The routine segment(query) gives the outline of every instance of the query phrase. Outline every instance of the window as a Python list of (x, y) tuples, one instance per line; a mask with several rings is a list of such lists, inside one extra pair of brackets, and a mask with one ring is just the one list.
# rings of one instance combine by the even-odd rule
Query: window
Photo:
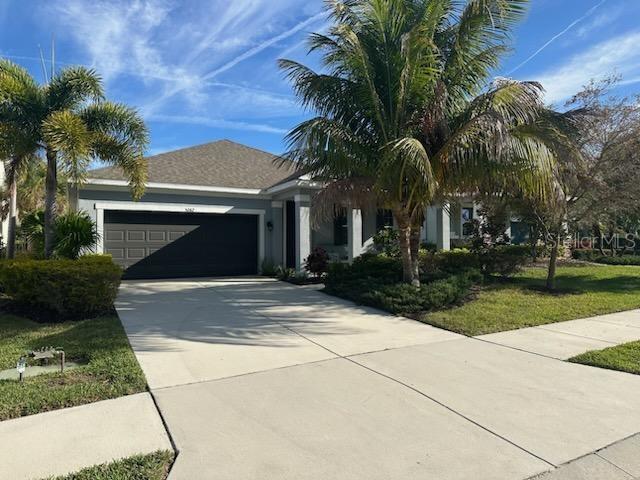
[(474, 225), (473, 224), (473, 208), (467, 208), (462, 208), (461, 212), (462, 216), (462, 222), (463, 236), (469, 236), (473, 234)]
[(337, 214), (334, 218), (334, 245), (339, 246), (348, 245), (348, 236), (347, 219), (346, 215), (342, 214)]
[(393, 214), (391, 210), (378, 209), (376, 217), (376, 231), (380, 232), (379, 231), (386, 227), (393, 227)]

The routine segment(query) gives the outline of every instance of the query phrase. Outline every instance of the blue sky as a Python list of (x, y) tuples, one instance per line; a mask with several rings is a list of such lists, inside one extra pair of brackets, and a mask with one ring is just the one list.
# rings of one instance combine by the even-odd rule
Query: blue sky
[[(8, 0), (0, 0), (0, 53), (27, 67), (37, 77), (42, 79), (38, 45), (42, 46), (48, 58), (52, 35), (56, 43), (56, 65), (81, 64), (93, 67), (103, 76), (109, 98), (136, 106), (147, 120), (152, 136), (150, 154), (225, 138), (277, 153), (284, 152), (283, 135), (305, 117), (277, 67), (276, 59), (284, 57), (315, 64), (306, 56), (305, 37), (309, 31), (321, 31), (326, 27), (322, 0)], [(547, 90), (547, 101), (560, 105), (590, 79), (613, 73), (622, 76), (621, 93), (632, 94), (640, 89), (640, 0), (531, 0), (528, 16), (514, 33), (513, 52), (495, 75), (541, 81)]]

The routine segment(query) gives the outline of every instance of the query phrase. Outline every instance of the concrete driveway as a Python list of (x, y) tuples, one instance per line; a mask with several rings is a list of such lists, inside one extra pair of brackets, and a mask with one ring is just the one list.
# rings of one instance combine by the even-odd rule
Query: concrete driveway
[(345, 479), (387, 480), (392, 479), (525, 479), (640, 432), (640, 377), (577, 365), (481, 339), (468, 338), (331, 297), (308, 287), (298, 287), (266, 279), (231, 279), (137, 282), (124, 283), (118, 301), (118, 311), (179, 452), (171, 479)]

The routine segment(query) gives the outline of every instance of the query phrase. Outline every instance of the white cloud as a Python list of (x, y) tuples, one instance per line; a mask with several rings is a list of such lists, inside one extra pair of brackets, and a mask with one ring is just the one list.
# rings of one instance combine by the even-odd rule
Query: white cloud
[(556, 68), (548, 70), (532, 77), (541, 82), (546, 90), (546, 100), (551, 103), (559, 102), (568, 99), (592, 79), (600, 79), (614, 73), (626, 78), (636, 78), (640, 73), (640, 31), (627, 33), (598, 44), (570, 58), (568, 62)]
[(592, 32), (612, 23), (622, 15), (623, 11), (622, 7), (610, 8), (604, 12), (596, 16), (589, 22), (579, 28), (576, 32), (576, 36), (583, 38)]
[[(273, 83), (273, 92), (255, 88), (255, 79), (242, 79), (234, 84), (233, 68), (242, 62), (248, 62), (272, 46), (289, 46), (288, 40), (318, 19), (319, 2), (310, 2), (301, 9), (300, 0), (191, 0), (182, 4), (164, 0), (66, 0), (49, 4), (48, 12), (59, 35), (67, 41), (70, 37), (77, 46), (77, 56), (96, 69), (105, 79), (110, 91), (118, 91), (130, 102), (135, 104), (147, 118), (163, 114), (177, 118), (199, 118), (209, 115), (215, 118), (226, 118), (232, 123), (239, 117), (253, 119), (297, 115), (300, 111), (291, 95), (278, 94), (277, 90), (287, 91), (284, 82)], [(261, 61), (258, 67), (264, 71), (264, 78), (268, 78), (277, 68), (274, 57), (273, 62)], [(219, 82), (215, 76), (225, 73), (225, 82)]]
[(189, 124), (206, 126), (216, 128), (221, 128), (234, 130), (251, 131), (281, 135), (286, 134), (289, 130), (276, 127), (266, 124), (262, 124), (239, 121), (235, 121), (218, 118), (214, 118), (202, 116), (170, 115), (156, 114), (148, 116), (147, 120), (171, 123)]
[(572, 29), (578, 24), (594, 13), (598, 8), (604, 4), (607, 0), (600, 0), (597, 4), (592, 7), (581, 16), (573, 21), (561, 31), (553, 36), (532, 54), (519, 64), (507, 73), (507, 75), (511, 75), (525, 65), (558, 39), (564, 35)]
[(314, 23), (326, 17), (326, 13), (322, 12), (311, 17), (297, 24), (291, 28), (283, 32), (264, 41), (258, 45), (244, 52), (206, 75), (205, 78), (213, 78), (226, 71), (232, 68), (238, 64), (254, 56), (273, 45), (283, 40), (288, 38)]

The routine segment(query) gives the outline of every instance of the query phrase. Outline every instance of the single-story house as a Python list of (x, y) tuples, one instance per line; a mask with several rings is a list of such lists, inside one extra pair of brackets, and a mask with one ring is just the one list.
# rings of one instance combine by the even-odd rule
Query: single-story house
[[(88, 212), (95, 220), (100, 238), (98, 252), (111, 254), (114, 260), (127, 269), (128, 278), (149, 278), (257, 274), (266, 262), (300, 270), (312, 249), (317, 246), (325, 248), (333, 259), (349, 261), (371, 246), (373, 236), (379, 229), (392, 224), (393, 220), (388, 212), (367, 213), (352, 209), (331, 221), (313, 225), (311, 219), (311, 197), (322, 185), (296, 170), (293, 164), (278, 162), (275, 155), (227, 140), (223, 140), (148, 157), (148, 187), (140, 201), (132, 201), (126, 180), (118, 168), (109, 167), (92, 170), (87, 180), (78, 190), (76, 208)], [(423, 240), (449, 250), (451, 241), (465, 237), (465, 226), (476, 214), (473, 202), (463, 202), (451, 210), (438, 205), (427, 209)]]

